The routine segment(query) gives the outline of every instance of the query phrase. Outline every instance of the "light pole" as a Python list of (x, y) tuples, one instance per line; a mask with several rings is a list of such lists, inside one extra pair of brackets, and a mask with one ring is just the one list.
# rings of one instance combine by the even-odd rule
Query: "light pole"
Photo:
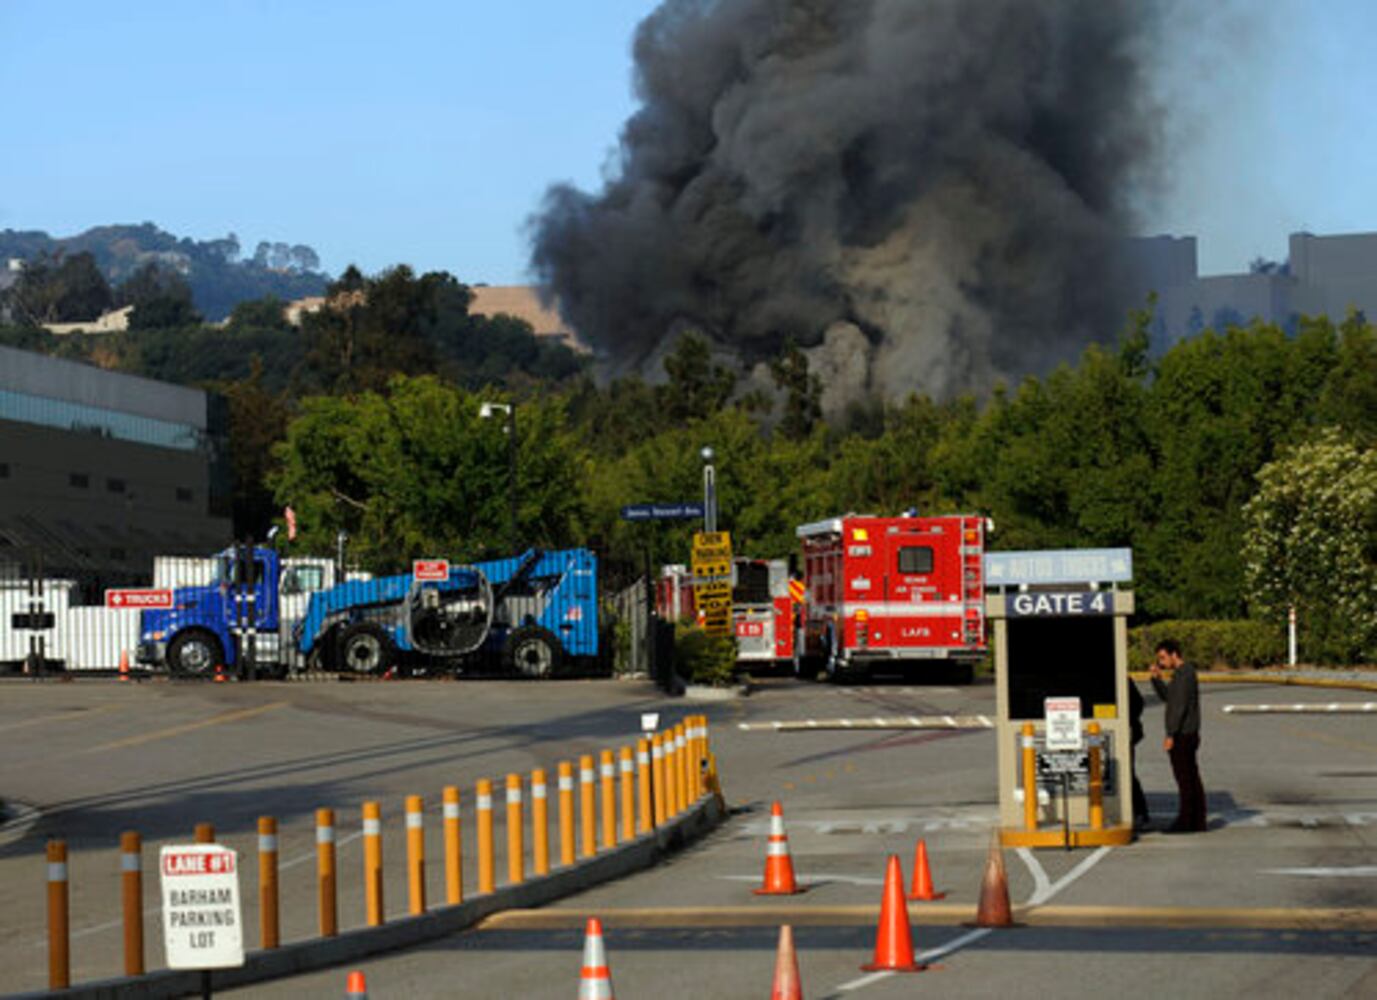
[(516, 408), (514, 404), (495, 403), (483, 402), (480, 408), (480, 418), (491, 419), (497, 412), (504, 412), (507, 417), (509, 496), (510, 509), (510, 550), (514, 556), (519, 548), (517, 476), (517, 439)]
[(704, 464), (703, 478), (704, 500), (704, 532), (717, 532), (717, 506), (715, 469), (713, 464), (714, 452), (710, 446), (706, 446), (701, 449), (700, 454)]

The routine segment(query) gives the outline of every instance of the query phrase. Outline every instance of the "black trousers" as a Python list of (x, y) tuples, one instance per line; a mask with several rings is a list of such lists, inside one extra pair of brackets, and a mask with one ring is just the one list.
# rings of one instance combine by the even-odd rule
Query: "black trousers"
[(1173, 738), (1173, 745), (1169, 755), (1179, 794), (1178, 814), (1172, 826), (1191, 831), (1204, 831), (1207, 827), (1206, 805), (1205, 794), (1198, 767), (1197, 756), (1200, 743), (1199, 733), (1179, 735)]
[(1144, 823), (1150, 818), (1148, 805), (1143, 788), (1136, 773), (1136, 744), (1130, 746), (1130, 768), (1132, 779), (1132, 805), (1135, 822)]

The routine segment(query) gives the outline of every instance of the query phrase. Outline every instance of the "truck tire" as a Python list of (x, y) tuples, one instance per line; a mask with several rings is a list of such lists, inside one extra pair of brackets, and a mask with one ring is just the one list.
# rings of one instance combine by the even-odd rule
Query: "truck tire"
[(562, 649), (558, 639), (549, 631), (538, 626), (526, 626), (514, 630), (508, 638), (504, 647), (504, 659), (506, 667), (522, 676), (533, 679), (547, 678), (555, 674), (561, 665)]
[(209, 676), (213, 674), (216, 666), (224, 664), (224, 653), (220, 640), (213, 634), (202, 629), (191, 629), (178, 634), (168, 646), (166, 657), (169, 670), (173, 675), (186, 677)]
[(376, 624), (365, 622), (348, 626), (339, 637), (338, 658), (338, 669), (342, 672), (362, 674), (382, 674), (395, 662), (395, 647), (385, 631)]

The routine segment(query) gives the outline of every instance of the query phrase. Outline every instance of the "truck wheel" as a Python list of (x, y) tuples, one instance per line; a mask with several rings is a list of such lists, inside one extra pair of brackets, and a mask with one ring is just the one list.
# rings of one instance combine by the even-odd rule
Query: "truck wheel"
[(381, 674), (391, 666), (395, 658), (395, 649), (390, 639), (381, 627), (367, 622), (348, 626), (340, 636), (339, 655), (339, 667), (340, 671), (362, 674)]
[(527, 626), (515, 630), (508, 639), (504, 649), (504, 659), (508, 668), (525, 677), (534, 679), (551, 677), (558, 669), (561, 662), (561, 649), (558, 639), (546, 629), (536, 626)]
[(193, 629), (179, 634), (170, 643), (166, 654), (168, 667), (171, 673), (178, 676), (208, 676), (212, 674), (216, 666), (224, 664), (224, 653), (219, 639), (211, 633), (203, 630)]

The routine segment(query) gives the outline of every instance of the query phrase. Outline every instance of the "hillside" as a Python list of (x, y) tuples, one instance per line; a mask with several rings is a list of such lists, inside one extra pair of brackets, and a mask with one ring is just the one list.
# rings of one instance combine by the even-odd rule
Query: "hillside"
[(222, 239), (203, 241), (177, 237), (148, 222), (138, 225), (97, 226), (72, 237), (54, 237), (43, 231), (0, 230), (0, 260), (19, 258), (27, 260), (89, 251), (113, 288), (150, 261), (181, 274), (191, 287), (196, 308), (211, 322), (226, 318), (237, 303), (270, 295), (286, 300), (322, 294), (330, 278), (319, 270), (319, 257), (310, 246), (260, 242), (251, 256), (245, 257), (237, 237), (232, 233)]

